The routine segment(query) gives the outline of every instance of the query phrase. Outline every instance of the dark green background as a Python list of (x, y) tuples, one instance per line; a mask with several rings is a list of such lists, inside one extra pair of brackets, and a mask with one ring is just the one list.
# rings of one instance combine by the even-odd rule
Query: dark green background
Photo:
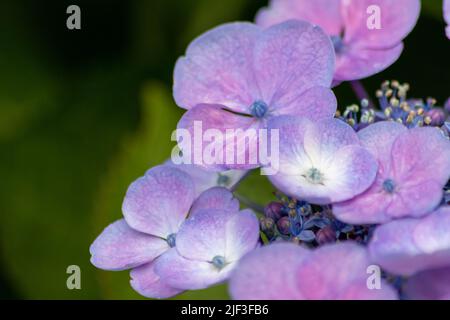
[[(258, 8), (267, 4), (264, 0), (193, 0), (25, 1), (1, 1), (0, 10), (0, 279), (0, 298), (63, 298), (140, 298), (129, 286), (128, 272), (115, 273), (97, 270), (89, 263), (88, 246), (105, 226), (121, 216), (120, 205), (128, 184), (150, 167), (166, 160), (172, 147), (170, 136), (182, 111), (175, 106), (171, 97), (172, 70), (176, 59), (195, 36), (220, 23), (237, 20), (252, 20)], [(412, 94), (417, 97), (435, 96), (441, 104), (450, 94), (450, 42), (445, 37), (440, 0), (425, 0), (426, 7), (416, 28), (406, 41), (406, 49), (398, 62), (384, 73), (363, 81), (370, 92), (374, 92), (382, 80), (393, 78), (411, 83)], [(270, 200), (272, 187), (255, 174), (239, 190), (251, 199), (263, 203)], [(82, 30), (70, 31), (66, 28), (66, 7), (71, 4), (79, 4), (82, 12)], [(80, 265), (82, 272), (82, 289), (69, 291), (66, 287), (66, 267), (72, 264)], [(209, 290), (183, 294), (182, 298), (226, 298), (226, 286), (220, 286)], [(340, 107), (357, 101), (348, 86), (344, 84), (336, 89)]]

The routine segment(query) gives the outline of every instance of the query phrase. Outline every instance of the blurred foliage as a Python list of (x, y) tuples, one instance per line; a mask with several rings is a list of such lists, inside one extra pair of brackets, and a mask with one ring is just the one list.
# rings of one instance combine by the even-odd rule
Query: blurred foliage
[[(167, 159), (173, 146), (169, 137), (182, 113), (171, 98), (172, 72), (175, 61), (193, 38), (208, 29), (226, 21), (252, 20), (258, 8), (266, 4), (265, 0), (230, 0), (213, 2), (209, 0), (135, 0), (131, 1), (109, 0), (77, 0), (15, 1), (0, 2), (0, 40), (3, 45), (0, 54), (0, 177), (0, 298), (84, 298), (136, 299), (141, 297), (129, 287), (129, 272), (105, 272), (94, 268), (89, 262), (89, 245), (102, 229), (121, 216), (121, 203), (128, 185), (149, 168)], [(374, 92), (382, 80), (394, 78), (410, 82), (413, 95), (418, 97), (435, 96), (440, 103), (447, 97), (450, 80), (449, 66), (450, 44), (444, 35), (440, 0), (424, 0), (424, 13), (418, 25), (406, 42), (406, 48), (400, 60), (391, 68), (381, 74), (363, 81), (369, 92)], [(273, 199), (273, 187), (256, 171), (237, 188), (240, 194), (261, 205)], [(78, 4), (82, 10), (82, 30), (70, 31), (65, 28), (66, 9), (69, 4)], [(82, 272), (82, 290), (69, 291), (66, 287), (66, 267), (73, 264), (80, 265)], [(226, 285), (221, 285), (207, 290), (185, 293), (176, 298), (193, 298), (216, 299), (227, 297)], [(347, 84), (343, 84), (335, 90), (341, 107), (356, 101)]]

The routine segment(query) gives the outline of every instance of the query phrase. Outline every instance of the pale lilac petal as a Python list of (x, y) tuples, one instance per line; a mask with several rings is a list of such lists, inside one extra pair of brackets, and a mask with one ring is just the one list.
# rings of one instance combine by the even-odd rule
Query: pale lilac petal
[(178, 233), (176, 240), (176, 247), (179, 253), (186, 258), (196, 260), (211, 261), (216, 255), (225, 256), (226, 250), (226, 226), (229, 219), (232, 215), (239, 214), (236, 212), (232, 212), (220, 210), (207, 209), (209, 210), (199, 210), (192, 216), (187, 219)]
[(142, 233), (134, 230), (128, 226), (125, 220), (121, 219), (108, 226), (97, 238), (90, 247), (91, 259), (92, 264), (99, 268), (109, 270), (123, 270), (132, 268), (144, 264), (153, 260), (165, 251), (169, 249), (167, 242), (159, 238)]
[(405, 275), (411, 275), (418, 272), (426, 270), (450, 266), (450, 235), (448, 231), (450, 228), (450, 207), (443, 207), (423, 218), (419, 219), (407, 219), (397, 220), (378, 227), (375, 231), (369, 246), (371, 256), (374, 261), (388, 271), (396, 274)]
[(165, 162), (165, 165), (171, 166), (183, 171), (190, 175), (195, 185), (195, 196), (196, 198), (205, 191), (211, 188), (216, 187), (223, 187), (231, 189), (242, 179), (247, 172), (246, 170), (231, 170), (216, 172), (209, 171), (199, 166), (192, 164), (183, 164), (185, 163), (176, 164), (170, 160)]
[(225, 260), (229, 262), (237, 261), (243, 256), (254, 249), (257, 246), (259, 238), (259, 222), (252, 210), (246, 209), (232, 216), (228, 221), (226, 225), (226, 233), (224, 241), (226, 242)]
[(130, 283), (133, 289), (143, 296), (150, 298), (165, 299), (176, 295), (182, 292), (182, 290), (173, 288), (164, 283), (161, 279), (155, 272), (155, 262), (153, 262), (134, 269), (130, 272), (131, 279)]
[(299, 280), (296, 276), (296, 269), (307, 256), (308, 250), (293, 244), (287, 243), (277, 243), (265, 247), (259, 248), (244, 257), (239, 262), (232, 274), (229, 284), (229, 290), (232, 298), (240, 300), (265, 300), (302, 299), (303, 297), (298, 287)]
[(345, 146), (354, 145), (360, 145), (359, 139), (354, 129), (344, 122), (338, 119), (328, 119), (316, 123), (306, 131), (304, 141), (304, 147), (306, 152), (312, 160), (314, 164), (321, 165), (333, 160), (336, 152)]
[(254, 68), (261, 94), (260, 100), (264, 101), (273, 108), (277, 108), (294, 101), (298, 98), (308, 89), (318, 86), (328, 87), (331, 85), (334, 67), (334, 52), (331, 41), (327, 35), (318, 27), (305, 22), (291, 20), (284, 23), (276, 25), (264, 31), (255, 46), (255, 57)]
[(300, 97), (289, 103), (280, 106), (275, 110), (274, 114), (279, 115), (295, 115), (307, 118), (313, 120), (317, 120), (330, 119), (334, 117), (337, 107), (337, 101), (335, 95), (329, 88), (318, 86), (307, 90)]
[(400, 56), (403, 50), (403, 44), (401, 43), (391, 48), (385, 49), (370, 49), (355, 45), (350, 45), (344, 49), (344, 52), (336, 54), (336, 68), (334, 76), (335, 80), (339, 81), (343, 81), (361, 79), (378, 73), (384, 70), (393, 64)]
[(336, 300), (398, 300), (398, 293), (390, 284), (383, 280), (381, 280), (381, 289), (368, 289), (364, 279), (360, 279), (353, 282), (348, 286), (343, 289), (341, 294), (338, 294)]
[(194, 199), (194, 185), (192, 180), (187, 174), (180, 170), (162, 165), (151, 169), (142, 177), (138, 179), (130, 185), (123, 203), (122, 210), (126, 221), (132, 228), (142, 232), (164, 238), (173, 233), (176, 233), (187, 215)]
[(211, 263), (206, 261), (192, 260), (186, 259), (180, 255), (178, 253), (176, 249), (171, 249), (155, 261), (155, 272), (166, 284), (172, 287), (184, 290), (192, 290), (203, 289), (215, 284), (222, 282), (228, 277), (235, 264), (236, 263), (231, 263), (225, 266), (223, 269), (219, 270)]
[(233, 212), (237, 212), (239, 209), (239, 202), (229, 190), (225, 188), (219, 187), (214, 187), (204, 192), (195, 200), (190, 212), (190, 217), (196, 214), (196, 212), (208, 209), (212, 209), (223, 210)]
[(313, 24), (321, 26), (329, 35), (339, 35), (342, 30), (342, 25), (340, 7), (340, 1), (334, 0), (271, 0), (268, 8), (262, 8), (258, 13), (256, 17), (256, 24), (266, 27), (283, 22), (287, 20), (294, 19), (307, 21)]
[(238, 111), (246, 112), (258, 94), (253, 68), (254, 43), (261, 31), (259, 27), (250, 23), (228, 23), (213, 29), (200, 36), (191, 43), (187, 49), (186, 56), (179, 59), (175, 67), (174, 76), (174, 96), (178, 105), (187, 109), (191, 108), (201, 103), (214, 104), (221, 104)]
[(404, 289), (406, 297), (413, 300), (450, 300), (450, 268), (446, 268), (426, 271), (417, 274), (408, 279)]
[[(222, 105), (198, 105), (185, 113), (178, 124), (178, 130), (187, 129), (191, 137), (185, 148), (186, 141), (182, 142), (178, 141), (178, 145), (183, 152), (183, 157), (187, 159), (192, 163), (206, 168), (221, 171), (229, 169), (251, 169), (259, 166), (258, 161), (258, 130), (262, 124), (258, 119), (251, 117), (241, 116), (224, 109)], [(207, 130), (215, 136), (208, 139), (206, 136)], [(232, 136), (233, 131), (238, 133)], [(221, 138), (216, 139), (216, 136)]]
[[(412, 30), (417, 22), (420, 12), (421, 5), (419, 0), (346, 0), (342, 2), (342, 12), (345, 28), (345, 42), (350, 43), (356, 43), (363, 45), (367, 48), (390, 48), (400, 43)], [(380, 10), (380, 17), (381, 21), (380, 29), (372, 29), (368, 28), (368, 19), (372, 12), (368, 13), (368, 8), (373, 5), (378, 6)]]
[[(320, 121), (316, 123), (303, 119), (296, 119), (292, 117), (280, 117), (269, 122), (269, 128), (280, 130), (279, 172), (268, 177), (275, 186), (288, 195), (317, 204), (327, 204), (349, 199), (369, 188), (376, 176), (377, 165), (373, 156), (360, 146), (359, 140), (353, 129), (342, 121), (337, 119)], [(322, 177), (322, 181), (314, 182), (307, 178), (311, 170), (317, 170)]]

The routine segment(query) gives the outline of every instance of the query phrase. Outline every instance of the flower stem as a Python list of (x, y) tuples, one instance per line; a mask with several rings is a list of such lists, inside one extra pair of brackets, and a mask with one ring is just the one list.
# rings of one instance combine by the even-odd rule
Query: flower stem
[(364, 99), (366, 99), (369, 103), (369, 107), (372, 108), (374, 104), (373, 103), (369, 95), (361, 82), (362, 81), (355, 80), (354, 81), (350, 81), (350, 85), (352, 88), (352, 89), (359, 100), (360, 101)]

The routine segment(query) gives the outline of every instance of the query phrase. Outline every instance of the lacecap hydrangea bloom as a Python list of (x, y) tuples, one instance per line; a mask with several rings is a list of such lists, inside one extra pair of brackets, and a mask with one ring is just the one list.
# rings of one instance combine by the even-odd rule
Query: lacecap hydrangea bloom
[[(173, 89), (175, 101), (179, 106), (188, 110), (178, 124), (178, 129), (188, 129), (191, 133), (191, 137), (195, 137), (194, 127), (195, 123), (200, 123), (203, 130), (211, 129), (218, 130), (225, 135), (227, 129), (255, 130), (266, 128), (268, 119), (281, 115), (296, 115), (315, 120), (328, 119), (334, 116), (337, 104), (334, 94), (330, 89), (334, 68), (335, 57), (331, 41), (322, 29), (306, 22), (289, 21), (266, 29), (250, 23), (229, 23), (210, 30), (193, 41), (189, 46), (184, 57), (179, 58), (175, 68)], [(234, 159), (228, 163), (220, 159), (213, 164), (199, 163), (214, 170), (238, 169), (246, 169), (258, 167), (259, 163), (250, 163), (248, 154), (257, 154), (258, 141), (251, 141), (241, 150), (247, 160), (239, 164), (237, 151)], [(221, 156), (227, 153), (226, 149), (234, 146), (233, 142), (224, 141)], [(192, 159), (192, 155), (180, 145), (185, 157)]]
[[(408, 35), (415, 25), (418, 19), (420, 11), (420, 0), (282, 0), (272, 0), (269, 7), (261, 9), (256, 18), (256, 24), (266, 27), (291, 19), (305, 20), (322, 27), (332, 39), (336, 53), (336, 67), (334, 78), (336, 82), (365, 78), (384, 70), (398, 59), (403, 49), (402, 40)], [(369, 17), (369, 13), (373, 14), (373, 21)]]
[[(131, 269), (131, 286), (143, 296), (162, 298), (173, 296), (184, 290), (202, 288), (224, 280), (239, 258), (257, 246), (259, 232), (258, 221), (251, 211), (240, 212), (238, 202), (227, 189), (218, 187), (209, 189), (196, 198), (193, 179), (185, 172), (169, 166), (164, 165), (152, 168), (145, 175), (137, 180), (129, 187), (122, 207), (124, 218), (115, 222), (106, 228), (91, 246), (91, 262), (99, 268), (107, 270), (120, 270)], [(192, 229), (201, 230), (201, 236), (192, 235)], [(196, 248), (196, 252), (189, 251), (185, 247)], [(235, 245), (225, 247), (227, 241)], [(192, 269), (193, 264), (197, 272)]]
[(373, 185), (365, 192), (345, 202), (333, 204), (333, 213), (339, 219), (345, 222), (356, 224), (372, 224), (385, 223), (391, 220), (404, 217), (421, 217), (432, 211), (441, 203), (443, 196), (443, 190), (450, 177), (450, 143), (441, 130), (435, 127), (421, 127), (410, 129), (399, 123), (387, 121), (383, 121), (370, 125), (357, 133), (364, 147), (371, 152), (378, 162), (378, 171)]
[(233, 273), (230, 282), (230, 293), (234, 299), (257, 300), (362, 300), (379, 299), (390, 300), (397, 299), (397, 292), (387, 283), (382, 281), (378, 289), (370, 289), (367, 284), (367, 270), (372, 264), (366, 249), (354, 243), (347, 242), (338, 244), (326, 245), (314, 250), (309, 250), (291, 243), (272, 244), (254, 251), (243, 258)]

